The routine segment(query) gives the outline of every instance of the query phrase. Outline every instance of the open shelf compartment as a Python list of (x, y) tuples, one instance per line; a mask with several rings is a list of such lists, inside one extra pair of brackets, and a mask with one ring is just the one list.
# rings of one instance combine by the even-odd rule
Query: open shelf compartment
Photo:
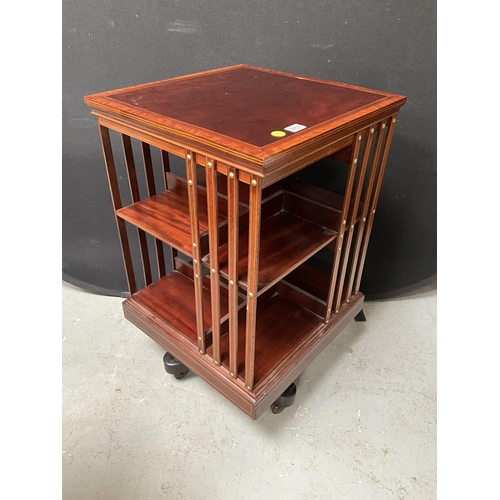
[[(189, 207), (186, 180), (167, 172), (168, 190), (125, 207), (118, 210), (116, 215), (187, 255), (192, 255), (192, 242)], [(208, 219), (206, 190), (199, 184), (198, 189), (198, 218), (200, 237), (206, 236), (208, 229)], [(219, 227), (227, 224), (227, 204), (223, 198), (219, 197), (218, 223)], [(241, 212), (245, 212), (245, 207), (241, 206)]]
[[(279, 189), (274, 188), (269, 197), (262, 202), (262, 220), (260, 234), (258, 285), (259, 294), (268, 289), (324, 247), (330, 245), (336, 237), (339, 230), (343, 200), (343, 196), (291, 179), (287, 179), (277, 184)], [(238, 285), (246, 291), (248, 283), (247, 269), (248, 265), (248, 224), (243, 223), (240, 217), (238, 253)], [(219, 249), (219, 266), (221, 275), (228, 279), (228, 243), (224, 242)], [(209, 265), (209, 255), (204, 255), (203, 262)]]
[[(141, 308), (145, 314), (158, 319), (159, 323), (165, 325), (162, 329), (165, 333), (174, 331), (188, 340), (197, 348), (196, 309), (192, 271), (187, 263), (179, 265), (180, 259), (176, 259), (177, 266), (176, 270), (134, 294), (123, 302), (123, 306), (125, 310), (130, 307)], [(207, 345), (211, 345), (211, 332), (212, 326), (210, 280), (203, 278), (203, 316), (204, 330), (207, 336)], [(220, 309), (221, 323), (227, 320), (228, 311), (227, 288), (220, 285)]]
[[(276, 293), (258, 306), (255, 339), (255, 385), (256, 389), (281, 365), (323, 324), (322, 319), (279, 293)], [(245, 383), (245, 369), (244, 365), (245, 349), (246, 321), (239, 322), (238, 333), (238, 376)], [(221, 361), (223, 366), (229, 368), (229, 334), (221, 336)], [(208, 348), (207, 353), (212, 356), (212, 348)]]
[[(262, 222), (261, 230), (258, 285), (259, 290), (266, 289), (298, 265), (332, 241), (337, 233), (283, 210)], [(248, 233), (244, 232), (239, 238), (239, 258), (238, 262), (239, 276), (239, 286), (245, 290), (247, 289), (248, 246)], [(221, 246), (219, 253), (220, 271), (224, 277), (228, 277), (228, 244)]]

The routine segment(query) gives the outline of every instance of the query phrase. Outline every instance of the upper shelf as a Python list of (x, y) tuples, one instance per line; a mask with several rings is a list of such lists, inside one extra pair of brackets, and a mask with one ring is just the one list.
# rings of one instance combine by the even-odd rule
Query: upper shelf
[[(118, 216), (166, 243), (189, 255), (192, 251), (192, 242), (190, 224), (188, 200), (170, 191), (166, 191), (162, 193), (140, 201), (117, 211)], [(208, 231), (208, 221), (206, 208), (200, 206), (198, 210), (199, 216), (199, 228), (201, 233)], [(223, 217), (219, 217), (219, 222), (223, 221)]]
[[(118, 216), (177, 249), (187, 255), (191, 255), (192, 247), (189, 206), (187, 195), (186, 181), (168, 172), (167, 177), (169, 190), (120, 209), (116, 211)], [(198, 185), (198, 216), (200, 236), (204, 236), (208, 230), (208, 220), (206, 190)], [(218, 222), (219, 226), (226, 222), (227, 205), (223, 199), (219, 199)]]
[[(341, 216), (344, 203), (344, 197), (335, 193), (291, 179), (279, 183), (279, 190), (263, 201), (258, 268), (258, 289), (260, 294), (277, 282), (335, 239), (341, 225)], [(248, 224), (240, 218), (238, 250), (238, 284), (243, 290), (247, 290), (248, 252)], [(228, 243), (226, 239), (219, 249), (219, 267), (221, 275), (228, 279)], [(203, 262), (209, 265), (209, 255), (204, 255)], [(351, 199), (349, 212), (353, 211), (353, 203)]]

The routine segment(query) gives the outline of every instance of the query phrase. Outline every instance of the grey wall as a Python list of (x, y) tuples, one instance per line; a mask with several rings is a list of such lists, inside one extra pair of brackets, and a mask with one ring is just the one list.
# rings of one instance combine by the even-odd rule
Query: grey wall
[[(99, 293), (120, 294), (127, 288), (95, 119), (83, 101), (83, 95), (240, 63), (244, 63), (406, 95), (409, 100), (400, 113), (372, 235), (361, 289), (370, 298), (389, 296), (431, 279), (436, 274), (436, 4), (429, 0), (350, 0), (270, 0), (264, 1), (226, 0), (63, 0), (63, 279)], [(329, 180), (319, 165), (312, 165), (304, 174), (315, 181), (328, 184)]]

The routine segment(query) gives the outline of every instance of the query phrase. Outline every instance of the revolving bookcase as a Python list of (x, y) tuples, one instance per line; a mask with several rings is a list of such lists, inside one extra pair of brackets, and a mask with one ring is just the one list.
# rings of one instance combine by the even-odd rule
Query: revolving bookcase
[[(239, 65), (91, 95), (84, 98), (97, 118), (130, 295), (123, 303), (124, 316), (166, 350), (165, 370), (181, 379), (190, 369), (255, 420), (270, 406), (275, 414), (293, 402), (296, 378), (349, 322), (362, 317), (363, 298), (360, 282), (397, 114), (406, 100), (404, 96), (244, 65)], [(345, 168), (345, 186), (339, 194), (300, 180), (298, 174), (303, 168), (328, 156), (336, 160), (334, 168)], [(116, 137), (121, 139), (122, 158), (130, 191), (124, 194), (119, 182)], [(331, 272), (320, 271), (312, 259), (321, 251), (331, 253)], [(135, 269), (130, 236), (137, 233), (136, 251), (141, 253), (142, 273)], [(173, 155), (183, 158), (185, 171), (174, 173), (170, 166)], [(135, 170), (139, 150), (144, 171)], [(160, 171), (163, 185), (157, 188)]]

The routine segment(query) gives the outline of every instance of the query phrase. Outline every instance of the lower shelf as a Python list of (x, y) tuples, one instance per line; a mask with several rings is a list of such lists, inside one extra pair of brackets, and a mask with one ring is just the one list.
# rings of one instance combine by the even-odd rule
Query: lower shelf
[[(197, 346), (196, 311), (194, 292), (194, 283), (190, 278), (178, 271), (175, 271), (164, 277), (133, 295), (124, 302), (124, 308), (134, 304), (140, 306), (157, 319), (163, 322)], [(203, 293), (203, 305), (204, 327), (205, 331), (212, 327), (210, 289), (205, 289), (206, 293)], [(227, 299), (227, 292), (220, 295), (221, 318), (228, 313)]]
[[(126, 318), (227, 398), (253, 419), (258, 418), (303, 371), (329, 343), (361, 311), (364, 297), (360, 292), (347, 304), (343, 304), (338, 313), (327, 323), (322, 322), (321, 318), (300, 306), (296, 300), (291, 300), (278, 293), (262, 303), (258, 310), (256, 333), (255, 374), (255, 388), (251, 391), (246, 390), (244, 380), (244, 364), (243, 353), (245, 342), (245, 321), (239, 323), (239, 370), (237, 379), (230, 377), (227, 367), (228, 355), (228, 334), (224, 335), (221, 340), (223, 366), (214, 365), (210, 347), (205, 355), (200, 355), (196, 342), (195, 307), (192, 279), (176, 271), (133, 295), (122, 303)], [(206, 329), (210, 320), (210, 293), (203, 293), (203, 304)], [(227, 310), (227, 299), (221, 295), (221, 314)]]
[[(256, 388), (281, 364), (322, 324), (321, 318), (313, 314), (292, 301), (279, 294), (275, 295), (258, 307), (256, 327), (255, 362), (255, 370), (254, 375)], [(239, 323), (238, 336), (238, 375), (244, 381), (244, 370), (246, 321)], [(226, 333), (221, 339), (221, 360), (223, 365), (229, 367), (229, 337)], [(207, 354), (211, 355), (212, 351), (210, 347)]]

